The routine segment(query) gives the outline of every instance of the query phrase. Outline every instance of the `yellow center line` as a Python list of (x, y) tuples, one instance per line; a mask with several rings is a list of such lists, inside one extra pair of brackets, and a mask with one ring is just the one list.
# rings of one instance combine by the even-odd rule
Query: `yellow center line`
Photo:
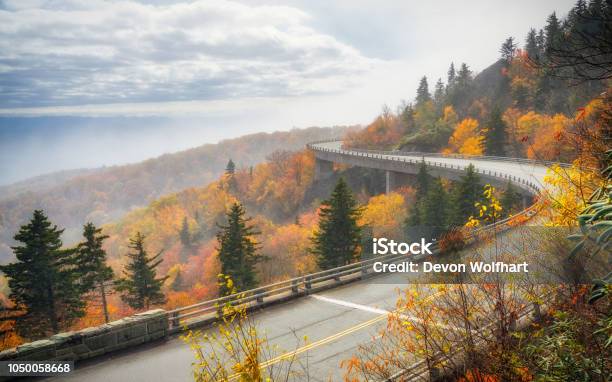
[(388, 314), (384, 314), (349, 328), (345, 330), (330, 336), (314, 342), (308, 344), (295, 350), (281, 355), (271, 359), (262, 363), (262, 366), (265, 367), (275, 363), (284, 359), (287, 359), (304, 352), (314, 348), (318, 347), (355, 332), (363, 328), (370, 326), (375, 323), (381, 321), (386, 318)]
[[(284, 360), (286, 360), (312, 349), (316, 348), (331, 342), (369, 326), (386, 318), (391, 314), (398, 313), (405, 309), (401, 308), (385, 314), (380, 315), (374, 318), (356, 325), (330, 336), (314, 342), (305, 345), (292, 351), (280, 355), (269, 360), (265, 361), (260, 364), (260, 369), (270, 366)], [(443, 293), (441, 290), (424, 299), (424, 301), (431, 299)], [(228, 377), (229, 381), (235, 380), (241, 376), (240, 372)]]
[[(314, 342), (305, 345), (292, 351), (280, 355), (264, 362), (260, 363), (260, 369), (270, 366), (277, 363), (291, 358), (307, 351), (321, 346), (334, 341), (339, 338), (343, 337), (373, 324), (386, 318), (389, 314), (384, 314), (356, 325), (338, 333)], [(229, 377), (229, 381), (235, 380), (242, 375), (238, 373)]]

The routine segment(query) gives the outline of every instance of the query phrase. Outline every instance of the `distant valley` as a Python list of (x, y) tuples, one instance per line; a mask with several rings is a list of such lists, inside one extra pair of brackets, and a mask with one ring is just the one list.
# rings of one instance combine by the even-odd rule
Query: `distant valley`
[(12, 259), (11, 245), (13, 236), (21, 225), (29, 219), (34, 209), (44, 209), (54, 223), (66, 229), (63, 238), (67, 245), (79, 239), (83, 223), (90, 221), (97, 225), (108, 223), (118, 219), (129, 211), (142, 206), (163, 195), (191, 187), (204, 185), (214, 180), (224, 171), (227, 161), (231, 158), (239, 168), (245, 168), (261, 162), (271, 153), (278, 150), (300, 150), (309, 141), (341, 136), (347, 131), (348, 127), (336, 127), (326, 128), (312, 127), (282, 132), (252, 134), (222, 141), (217, 144), (207, 144), (191, 149), (171, 154), (167, 154), (134, 164), (93, 169), (68, 170), (35, 177), (10, 185), (0, 187), (0, 262), (5, 263)]

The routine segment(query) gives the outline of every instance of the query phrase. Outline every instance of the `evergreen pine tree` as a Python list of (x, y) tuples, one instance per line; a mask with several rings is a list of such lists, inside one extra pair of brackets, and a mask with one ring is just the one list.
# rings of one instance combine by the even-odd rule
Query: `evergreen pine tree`
[(606, 16), (608, 17), (607, 20), (609, 20), (609, 14), (611, 12), (610, 8), (609, 3), (605, 2), (602, 0), (590, 0), (588, 6), (584, 4), (584, 2), (579, 0), (576, 6), (584, 14), (588, 14), (588, 16), (595, 18)]
[(414, 108), (412, 104), (407, 104), (401, 114), (401, 118), (403, 122), (404, 122), (407, 129), (411, 129), (415, 126), (415, 122), (414, 117), (415, 112)]
[(507, 137), (506, 130), (506, 125), (502, 118), (500, 107), (494, 106), (489, 116), (486, 126), (487, 130), (485, 138), (485, 151), (487, 155), (500, 156), (505, 155), (505, 146)]
[(32, 218), (28, 224), (22, 226), (13, 239), (23, 244), (12, 248), (16, 257), (17, 261), (9, 264), (0, 266), (0, 270), (7, 276), (11, 292), (9, 297), (24, 314), (16, 319), (15, 328), (18, 334), (29, 339), (44, 337), (68, 328), (76, 318), (83, 317), (85, 304), (81, 296), (82, 290), (77, 282), (79, 275), (74, 266), (74, 250), (62, 250), (61, 235), (63, 231), (52, 224), (42, 210), (35, 210)]
[(505, 40), (500, 49), (501, 57), (507, 65), (510, 64), (516, 53), (516, 45), (513, 37), (510, 37)]
[(226, 166), (225, 173), (229, 175), (234, 175), (235, 173), (235, 164), (232, 159), (229, 159), (229, 160)]
[(539, 50), (536, 30), (533, 28), (531, 28), (526, 38), (525, 50), (529, 59), (533, 62), (537, 64), (539, 63), (540, 52)]
[(181, 270), (179, 269), (177, 272), (175, 277), (170, 287), (173, 291), (181, 291), (184, 287), (184, 283)]
[(412, 233), (416, 227), (422, 225), (421, 213), (424, 200), (428, 193), (429, 187), (432, 182), (432, 178), (428, 173), (426, 164), (425, 164), (424, 159), (419, 166), (419, 170), (416, 176), (416, 183), (415, 204), (406, 218), (405, 225)]
[(521, 196), (518, 192), (513, 184), (509, 180), (503, 193), (500, 202), (502, 207), (502, 211), (506, 214), (511, 214), (521, 202)]
[(429, 186), (431, 182), (431, 177), (427, 171), (427, 167), (424, 160), (422, 160), (419, 166), (419, 169), (416, 178), (416, 200), (422, 200), (427, 194)]
[[(258, 248), (254, 236), (258, 234), (249, 223), (253, 219), (245, 216), (245, 210), (240, 203), (234, 203), (227, 213), (227, 224), (218, 226), (222, 229), (217, 235), (218, 246), (218, 254), (221, 265), (221, 273), (225, 276), (230, 277), (237, 291), (242, 291), (251, 289), (257, 286), (257, 282), (255, 270), (255, 265), (262, 258), (257, 253)], [(225, 295), (231, 292), (222, 284), (220, 294)]]
[(472, 73), (467, 64), (466, 63), (462, 63), (456, 79), (457, 83), (461, 86), (468, 86), (470, 83), (472, 79)]
[(472, 91), (472, 73), (468, 66), (463, 62), (456, 76), (452, 86), (447, 86), (447, 102), (451, 104), (458, 113), (466, 113), (468, 108), (471, 103), (470, 98)]
[(182, 223), (181, 229), (179, 235), (181, 243), (182, 244), (184, 248), (188, 248), (192, 245), (191, 239), (191, 235), (188, 222), (187, 217), (184, 217)]
[(414, 232), (415, 228), (421, 226), (422, 219), (421, 218), (422, 205), (422, 201), (416, 200), (413, 207), (406, 218), (405, 222), (405, 226), (410, 232)]
[(426, 76), (423, 76), (420, 81), (419, 85), (417, 89), (416, 102), (417, 107), (431, 100), (431, 96), (429, 92), (427, 79)]
[(449, 206), (447, 193), (440, 179), (439, 178), (433, 180), (430, 184), (427, 194), (420, 205), (420, 224), (428, 229), (432, 237), (439, 237), (448, 227), (448, 214)]
[(536, 90), (533, 101), (535, 111), (536, 110), (542, 112), (546, 111), (552, 89), (553, 79), (548, 75), (543, 75), (538, 78), (536, 85)]
[(320, 269), (328, 269), (348, 264), (354, 260), (358, 254), (361, 242), (361, 228), (356, 224), (361, 212), (351, 191), (343, 178), (340, 178), (333, 191), (330, 199), (323, 201), (319, 213), (319, 225), (312, 239), (313, 247), (310, 251), (317, 256), (317, 262)]
[(237, 182), (234, 176), (235, 174), (236, 167), (234, 162), (230, 159), (227, 164), (225, 174), (225, 178), (228, 189), (231, 193), (235, 191), (237, 186)]
[(440, 106), (443, 106), (444, 103), (445, 89), (444, 83), (442, 82), (441, 78), (439, 78), (435, 85), (434, 98), (435, 103)]
[(479, 177), (475, 171), (474, 167), (471, 163), (464, 174), (455, 186), (453, 191), (452, 208), (450, 220), (451, 226), (459, 227), (464, 225), (470, 216), (477, 216), (477, 209), (474, 204), (482, 199), (482, 190)]
[(538, 32), (536, 39), (536, 41), (538, 49), (540, 60), (545, 50), (545, 39), (544, 30), (542, 29), (541, 28)]
[(109, 316), (107, 302), (107, 296), (108, 292), (105, 284), (112, 280), (114, 276), (113, 271), (106, 263), (107, 254), (102, 247), (104, 242), (109, 236), (100, 234), (102, 230), (91, 223), (87, 223), (83, 228), (83, 233), (84, 241), (78, 244), (76, 251), (75, 261), (77, 269), (80, 275), (80, 283), (83, 293), (95, 290), (100, 297), (106, 322), (109, 322)]
[(544, 50), (546, 54), (550, 54), (552, 50), (557, 48), (561, 39), (562, 33), (561, 26), (559, 20), (554, 12), (547, 18), (547, 24), (544, 29), (545, 33)]
[(152, 305), (165, 303), (166, 299), (161, 290), (163, 284), (168, 277), (156, 278), (156, 268), (164, 260), (159, 258), (163, 252), (160, 252), (154, 256), (150, 257), (144, 247), (144, 236), (139, 232), (137, 232), (135, 238), (131, 239), (129, 247), (132, 251), (127, 254), (130, 261), (126, 266), (124, 272), (125, 277), (117, 281), (117, 291), (121, 292), (121, 299), (127, 304), (134, 309), (144, 309), (148, 310)]
[[(575, 5), (570, 12), (570, 14), (573, 14), (579, 17), (583, 17), (583, 16), (587, 15), (588, 9), (587, 3), (586, 0), (578, 0)], [(597, 2), (591, 2), (591, 4), (592, 4)], [(580, 21), (575, 21), (578, 22)]]
[(451, 62), (451, 64), (448, 71), (447, 78), (447, 88), (452, 86), (455, 82), (456, 78), (456, 73), (454, 65), (455, 64)]

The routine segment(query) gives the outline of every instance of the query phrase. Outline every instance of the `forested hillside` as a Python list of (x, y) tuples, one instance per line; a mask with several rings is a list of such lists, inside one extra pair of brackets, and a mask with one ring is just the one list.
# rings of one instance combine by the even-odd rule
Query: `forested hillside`
[[(261, 257), (256, 266), (258, 283), (265, 284), (318, 270), (316, 258), (310, 251), (311, 238), (319, 220), (317, 214), (321, 201), (327, 198), (338, 179), (342, 176), (355, 192), (356, 200), (365, 207), (359, 224), (367, 225), (373, 234), (399, 237), (410, 204), (414, 201), (414, 191), (408, 187), (387, 195), (380, 195), (384, 190), (384, 173), (375, 171), (355, 168), (338, 168), (338, 172), (324, 181), (314, 182), (314, 156), (305, 150), (293, 152), (280, 150), (271, 154), (264, 163), (245, 169), (235, 169), (228, 165), (225, 173), (217, 180), (204, 187), (191, 188), (159, 198), (144, 208), (134, 210), (116, 223), (104, 226), (103, 232), (109, 236), (104, 246), (109, 256), (109, 263), (118, 275), (128, 260), (125, 255), (129, 250), (129, 238), (141, 232), (144, 236), (147, 250), (151, 253), (160, 253), (163, 260), (157, 270), (159, 274), (170, 276), (164, 287), (168, 299), (166, 307), (176, 307), (218, 295), (217, 275), (221, 269), (216, 235), (227, 221), (227, 213), (235, 202), (241, 203), (257, 232), (255, 236)], [(118, 306), (124, 314), (130, 311)]]
[(11, 186), (3, 187), (4, 194), (0, 198), (0, 262), (5, 263), (13, 257), (10, 248), (12, 238), (19, 226), (27, 221), (34, 209), (44, 209), (55, 223), (65, 228), (64, 241), (68, 243), (77, 241), (84, 220), (98, 224), (104, 224), (122, 217), (126, 212), (150, 202), (163, 195), (190, 187), (207, 184), (220, 176), (230, 156), (239, 168), (246, 168), (264, 160), (267, 155), (279, 148), (290, 150), (300, 149), (309, 141), (339, 136), (347, 129), (342, 127), (328, 128), (313, 128), (295, 129), (288, 132), (260, 133), (223, 141), (217, 144), (208, 144), (185, 151), (165, 155), (139, 163), (96, 170), (89, 170), (84, 174), (68, 172), (56, 174), (61, 180), (50, 180), (48, 176), (39, 177)]
[[(359, 223), (375, 234), (400, 235), (406, 225), (437, 226), (444, 230), (465, 224), (470, 217), (477, 214), (474, 203), (480, 201), (482, 192), (477, 175), (470, 172), (459, 182), (437, 181), (424, 174), (413, 179), (413, 185), (382, 196), (383, 174), (356, 168), (336, 167), (336, 178), (321, 182), (313, 182), (314, 158), (305, 151), (291, 152), (279, 150), (268, 156), (266, 162), (253, 168), (237, 169), (229, 163), (222, 178), (202, 188), (192, 188), (160, 198), (145, 208), (133, 211), (117, 223), (104, 228), (110, 237), (106, 245), (114, 268), (119, 270), (126, 259), (121, 255), (127, 251), (128, 238), (143, 232), (152, 252), (162, 251), (164, 260), (159, 270), (173, 279), (182, 274), (180, 291), (191, 290), (180, 299), (184, 303), (215, 292), (219, 262), (215, 236), (225, 221), (226, 213), (235, 202), (241, 203), (258, 231), (263, 259), (258, 265), (259, 281), (265, 283), (317, 269), (315, 258), (309, 251), (312, 235), (318, 222), (317, 211), (321, 201), (329, 196), (334, 182), (340, 174), (346, 178), (357, 199), (365, 207)], [(466, 64), (450, 67), (446, 84), (438, 80), (432, 95), (427, 79), (423, 77), (414, 102), (403, 105), (396, 114), (388, 108), (367, 127), (347, 132), (345, 144), (355, 147), (414, 150), (479, 155), (501, 155), (573, 162), (578, 159), (596, 160), (603, 147), (594, 147), (589, 155), (583, 155), (575, 147), (584, 147), (586, 141), (575, 133), (586, 128), (594, 138), (589, 141), (605, 146), (607, 98), (600, 96), (608, 88), (605, 81), (577, 81), (568, 75), (554, 76), (554, 68), (544, 65), (551, 62), (553, 53), (567, 45), (567, 30), (582, 28), (569, 18), (561, 20), (552, 14), (542, 31), (529, 30), (523, 49), (511, 37), (502, 43), (499, 61), (475, 76)], [(518, 207), (513, 190), (499, 190), (495, 193), (507, 214)], [(170, 298), (171, 305), (181, 305), (175, 298)]]
[[(409, 177), (409, 185), (385, 193), (384, 172), (336, 165), (330, 178), (314, 180), (315, 158), (303, 147), (306, 142), (344, 135), (346, 147), (521, 157), (572, 163), (561, 170), (553, 165), (538, 207), (544, 225), (576, 226), (581, 209), (591, 203), (587, 196), (610, 183), (592, 169), (609, 166), (611, 98), (609, 91), (610, 72), (600, 70), (610, 66), (610, 28), (597, 20), (610, 20), (610, 8), (595, 0), (588, 3), (579, 1), (564, 19), (551, 14), (542, 30), (531, 29), (521, 45), (511, 37), (501, 43), (499, 60), (477, 75), (466, 64), (450, 65), (446, 80), (438, 79), (432, 89), (429, 80), (422, 76), (414, 102), (403, 104), (394, 111), (387, 107), (365, 128), (313, 128), (282, 133), (252, 135), (165, 156), (132, 165), (116, 167), (69, 179), (65, 183), (41, 190), (32, 190), (0, 200), (2, 255), (9, 260), (9, 239), (14, 235), (21, 244), (15, 250), (18, 260), (1, 267), (6, 276), (0, 279), (0, 297), (7, 307), (0, 330), (6, 347), (62, 331), (95, 325), (156, 306), (172, 309), (230, 293), (226, 275), (241, 290), (353, 262), (368, 254), (372, 237), (404, 238), (409, 229), (420, 226), (432, 228), (444, 251), (462, 249), (464, 235), (477, 226), (496, 222), (524, 207), (510, 182), (503, 190), (486, 185), (470, 165), (458, 181), (431, 177), (424, 163), (417, 174)], [(29, 275), (51, 273), (49, 286), (63, 292), (59, 297), (48, 298)], [(48, 318), (46, 306), (58, 306), (57, 317)], [(381, 352), (382, 356), (419, 353), (415, 351)], [(576, 63), (575, 48), (590, 58)], [(605, 37), (584, 45), (584, 35)], [(517, 342), (509, 334), (504, 343)], [(607, 58), (596, 56), (601, 51), (608, 52)], [(359, 362), (355, 362), (351, 368), (359, 372)], [(9, 290), (7, 280), (18, 288)], [(464, 343), (448, 349), (466, 348)], [(490, 380), (520, 380), (513, 377)]]
[[(593, 53), (594, 48), (587, 46), (589, 36), (600, 45), (604, 53), (608, 48), (603, 40), (610, 37), (610, 27), (604, 20), (606, 11), (600, 2), (579, 2), (564, 19), (552, 13), (541, 30), (531, 29), (521, 41), (511, 36), (500, 45), (500, 59), (480, 73), (474, 73), (466, 63), (451, 63), (446, 78), (432, 81), (423, 75), (417, 90), (414, 102), (400, 105), (395, 113), (388, 108), (373, 122), (362, 131), (348, 133), (345, 144), (352, 147), (398, 149), (409, 151), (443, 152), (477, 155), (497, 155), (535, 158), (568, 162), (577, 154), (571, 151), (571, 141), (576, 129), (574, 120), (591, 116), (603, 107), (602, 96), (609, 86), (604, 74), (610, 53), (599, 54)], [(592, 53), (585, 62), (577, 65), (577, 48), (581, 54)]]
[(0, 200), (2, 200), (14, 197), (22, 193), (35, 190), (39, 192), (47, 190), (60, 185), (76, 177), (80, 176), (89, 175), (100, 171), (104, 171), (104, 168), (93, 168), (91, 169), (78, 169), (64, 170), (37, 176), (13, 183), (8, 185), (0, 186)]

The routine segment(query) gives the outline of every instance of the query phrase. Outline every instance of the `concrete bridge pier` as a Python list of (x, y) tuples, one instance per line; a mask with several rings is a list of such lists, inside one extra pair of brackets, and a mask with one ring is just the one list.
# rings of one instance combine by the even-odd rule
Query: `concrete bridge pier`
[(523, 210), (528, 208), (528, 207), (531, 203), (531, 198), (529, 195), (523, 194), (521, 198), (522, 200), (522, 208)]
[(396, 173), (392, 171), (386, 171), (386, 184), (385, 193), (387, 194), (391, 192), (395, 189), (396, 185)]
[(315, 172), (314, 176), (315, 180), (319, 180), (324, 179), (332, 175), (333, 173), (333, 162), (324, 160), (317, 158), (315, 158)]
[(404, 185), (408, 184), (407, 174), (402, 173), (388, 170), (385, 172), (386, 178), (386, 187), (385, 189), (387, 194)]

